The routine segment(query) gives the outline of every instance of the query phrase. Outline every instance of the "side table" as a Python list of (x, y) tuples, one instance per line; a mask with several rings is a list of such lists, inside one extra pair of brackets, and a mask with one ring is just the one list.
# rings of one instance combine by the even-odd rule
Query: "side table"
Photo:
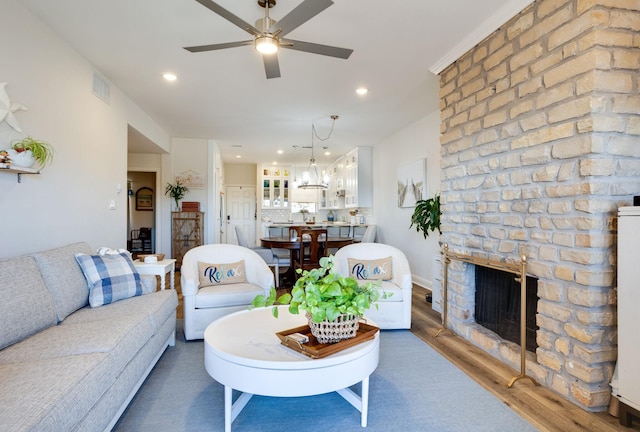
[(170, 289), (175, 289), (175, 259), (165, 259), (154, 263), (147, 263), (137, 260), (133, 261), (135, 267), (139, 274), (144, 275), (151, 275), (160, 276), (160, 289), (165, 290), (165, 276), (168, 272), (170, 275)]

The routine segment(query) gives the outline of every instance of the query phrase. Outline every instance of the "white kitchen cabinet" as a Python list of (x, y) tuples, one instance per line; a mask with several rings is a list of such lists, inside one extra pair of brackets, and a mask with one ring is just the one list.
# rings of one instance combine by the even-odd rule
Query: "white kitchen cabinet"
[(326, 210), (344, 208), (344, 187), (343, 170), (345, 157), (342, 156), (328, 167), (329, 185), (327, 189), (322, 192), (320, 208)]
[[(618, 213), (618, 262), (617, 266), (618, 286), (618, 348), (617, 371), (617, 383), (612, 382), (614, 393), (622, 403), (636, 411), (640, 411), (640, 337), (638, 331), (640, 327), (640, 315), (637, 311), (640, 307), (640, 253), (637, 248), (640, 243), (640, 207), (620, 207)], [(628, 420), (626, 407), (620, 406), (620, 423), (624, 425)]]
[(261, 209), (288, 209), (290, 206), (290, 167), (285, 167), (263, 166), (261, 172)]
[(373, 196), (372, 147), (358, 147), (345, 155), (343, 167), (343, 174), (345, 190), (344, 203), (345, 208), (368, 207), (372, 207), (373, 201)]

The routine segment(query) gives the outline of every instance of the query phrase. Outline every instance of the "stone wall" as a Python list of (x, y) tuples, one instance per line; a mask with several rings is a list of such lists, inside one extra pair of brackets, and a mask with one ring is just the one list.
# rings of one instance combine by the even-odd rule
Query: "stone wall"
[[(528, 361), (527, 372), (541, 383), (588, 410), (605, 410), (609, 401), (611, 377), (616, 360), (616, 208), (631, 204), (633, 195), (640, 195), (640, 4), (639, 0), (541, 0), (536, 1), (441, 73), (442, 238), (453, 252), (505, 261), (518, 261), (521, 254), (527, 255), (529, 274), (538, 278), (538, 348)], [(452, 329), (520, 371), (519, 347), (476, 325), (473, 319), (474, 304), (473, 265), (453, 261), (449, 269), (449, 322)]]

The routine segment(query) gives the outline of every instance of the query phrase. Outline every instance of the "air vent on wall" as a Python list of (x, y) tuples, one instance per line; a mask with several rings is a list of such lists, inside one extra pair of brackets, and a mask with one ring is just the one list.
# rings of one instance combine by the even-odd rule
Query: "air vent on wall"
[(110, 87), (108, 83), (103, 79), (95, 73), (93, 75), (93, 93), (99, 98), (109, 105), (110, 102)]

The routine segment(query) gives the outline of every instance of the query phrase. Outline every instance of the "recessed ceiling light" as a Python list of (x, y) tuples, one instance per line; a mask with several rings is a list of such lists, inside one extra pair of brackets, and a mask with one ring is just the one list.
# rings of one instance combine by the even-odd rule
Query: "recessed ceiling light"
[(331, 152), (330, 151), (326, 151), (325, 150), (324, 155), (327, 156), (331, 155)]
[(277, 165), (278, 163), (279, 162), (276, 161), (272, 162), (272, 165)]
[(177, 80), (177, 76), (175, 74), (171, 73), (164, 73), (163, 76), (164, 79), (168, 81), (173, 81)]
[(242, 157), (243, 156), (239, 155), (234, 156), (239, 159), (242, 158)]
[(368, 89), (363, 87), (359, 87), (361, 88), (356, 89), (356, 93), (360, 95), (364, 95), (368, 93)]
[(283, 154), (284, 153), (283, 150), (277, 150), (278, 155), (279, 154)]

